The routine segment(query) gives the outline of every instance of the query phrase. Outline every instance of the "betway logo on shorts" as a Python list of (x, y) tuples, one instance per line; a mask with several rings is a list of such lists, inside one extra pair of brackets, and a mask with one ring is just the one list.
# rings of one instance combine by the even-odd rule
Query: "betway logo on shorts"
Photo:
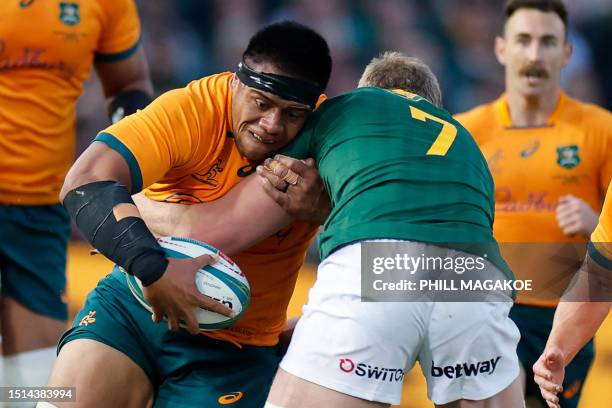
[(432, 361), (431, 372), (431, 377), (440, 377), (445, 376), (450, 379), (459, 378), (464, 376), (469, 377), (485, 374), (492, 375), (495, 371), (497, 365), (502, 356), (497, 356), (497, 357), (483, 361), (479, 361), (472, 363), (458, 363), (454, 365), (442, 366), (436, 366), (434, 361)]
[(343, 358), (339, 360), (339, 369), (344, 372), (349, 374), (353, 373), (355, 375), (380, 381), (395, 382), (399, 382), (403, 381), (404, 375), (403, 369), (399, 368), (390, 368), (374, 366), (363, 363), (356, 363), (352, 360), (348, 358)]

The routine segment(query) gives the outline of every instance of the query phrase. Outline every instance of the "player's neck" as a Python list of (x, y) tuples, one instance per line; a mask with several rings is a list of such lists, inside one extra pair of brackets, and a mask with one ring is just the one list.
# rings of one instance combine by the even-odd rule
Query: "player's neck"
[(512, 121), (512, 125), (518, 127), (533, 127), (544, 126), (549, 123), (549, 119), (557, 106), (561, 90), (558, 88), (552, 92), (545, 95), (533, 96), (527, 96), (508, 90), (506, 96), (510, 116)]

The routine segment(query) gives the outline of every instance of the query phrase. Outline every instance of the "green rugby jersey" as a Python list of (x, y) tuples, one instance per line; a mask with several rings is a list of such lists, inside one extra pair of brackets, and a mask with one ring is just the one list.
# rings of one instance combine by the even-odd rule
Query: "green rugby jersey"
[(333, 206), (319, 239), (320, 256), (323, 260), (336, 248), (352, 242), (371, 239), (400, 239), (442, 244), (479, 255), (487, 254), (487, 258), (510, 276), (509, 269), (501, 257), (492, 233), (494, 214), (494, 193), (493, 181), (486, 162), (473, 138), (448, 112), (417, 96), (400, 91), (390, 91), (377, 88), (360, 88), (323, 102), (294, 142), (284, 149), (283, 154), (300, 159), (311, 157), (315, 159)]

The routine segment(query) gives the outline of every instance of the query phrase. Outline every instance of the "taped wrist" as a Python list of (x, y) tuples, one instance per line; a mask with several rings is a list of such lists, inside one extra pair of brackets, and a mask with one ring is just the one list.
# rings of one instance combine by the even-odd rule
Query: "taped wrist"
[(116, 123), (124, 117), (136, 112), (139, 109), (145, 108), (152, 100), (151, 96), (142, 90), (130, 90), (121, 92), (115, 96), (109, 106), (109, 116), (112, 123)]
[(69, 192), (64, 199), (63, 203), (74, 221), (90, 243), (103, 254), (131, 274), (139, 278), (144, 286), (148, 286), (160, 278), (165, 271), (168, 263), (163, 250), (140, 216), (136, 207), (126, 186), (114, 181), (100, 181), (83, 185)]

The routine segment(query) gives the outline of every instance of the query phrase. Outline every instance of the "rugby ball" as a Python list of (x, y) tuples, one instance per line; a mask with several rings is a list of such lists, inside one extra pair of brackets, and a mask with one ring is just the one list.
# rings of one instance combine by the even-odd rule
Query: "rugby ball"
[[(217, 330), (230, 326), (241, 318), (246, 311), (250, 302), (250, 286), (245, 276), (240, 269), (230, 258), (214, 247), (205, 243), (190, 239), (173, 237), (165, 237), (157, 239), (160, 245), (164, 250), (168, 258), (192, 258), (207, 254), (218, 254), (218, 262), (204, 267), (197, 272), (195, 278), (196, 287), (202, 293), (224, 304), (234, 311), (236, 315), (232, 318), (200, 308), (196, 308), (195, 313), (200, 329), (206, 331)], [(136, 277), (125, 273), (129, 289), (142, 306), (151, 312), (151, 308), (143, 294), (141, 281)]]

